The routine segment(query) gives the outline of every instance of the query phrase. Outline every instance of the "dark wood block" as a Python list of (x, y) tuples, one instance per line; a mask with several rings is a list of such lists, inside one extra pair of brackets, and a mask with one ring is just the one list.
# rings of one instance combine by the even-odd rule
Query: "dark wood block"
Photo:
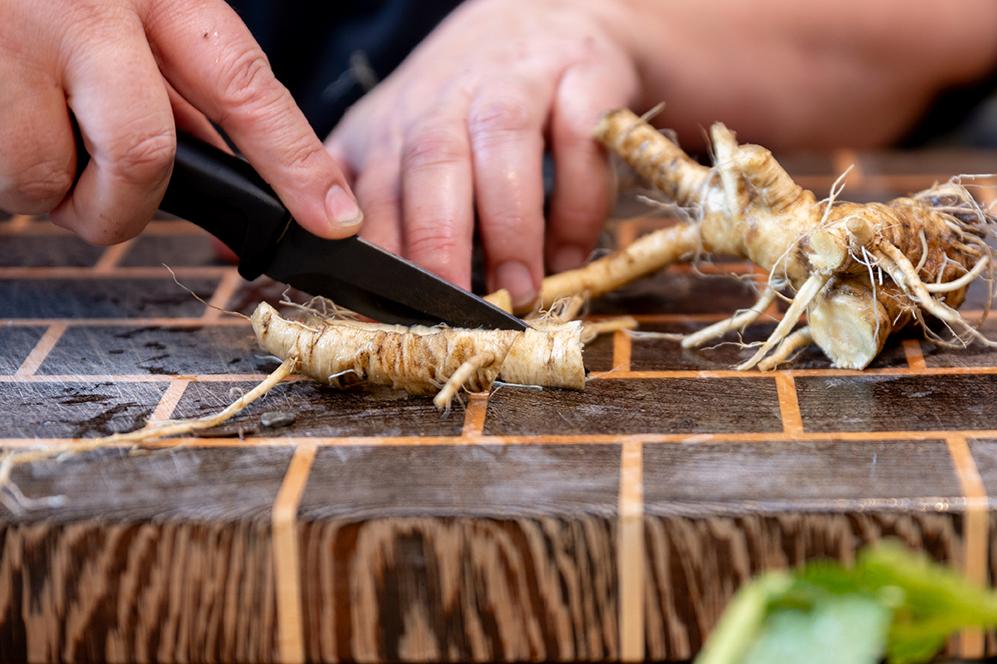
[[(926, 366), (931, 367), (988, 367), (997, 365), (997, 352), (976, 343), (962, 349), (942, 348), (926, 340), (921, 344)], [(989, 319), (979, 328), (989, 339), (997, 339), (997, 319)], [(945, 338), (951, 337), (950, 333), (936, 325), (935, 330)]]
[(605, 334), (598, 337), (585, 345), (583, 359), (585, 368), (590, 371), (607, 371), (613, 369), (614, 349), (614, 345), (613, 334)]
[(156, 266), (164, 264), (174, 267), (225, 265), (218, 257), (211, 238), (204, 234), (192, 235), (169, 236), (155, 235), (142, 235), (135, 239), (120, 262), (120, 266)]
[(991, 439), (970, 439), (969, 445), (976, 467), (988, 496), (997, 496), (997, 440)]
[(908, 183), (903, 181), (893, 182), (881, 179), (870, 182), (863, 182), (858, 186), (850, 186), (845, 189), (840, 196), (841, 200), (858, 203), (871, 203), (876, 202), (885, 203), (895, 199), (908, 196), (913, 192)]
[(312, 581), (304, 585), (305, 652), (311, 660), (536, 661), (617, 659), (618, 655), (616, 540), (616, 510), (620, 454), (617, 446), (509, 446), (351, 447), (319, 450), (301, 503), (299, 527), (302, 578)]
[(750, 285), (730, 277), (717, 275), (698, 275), (687, 272), (678, 272), (666, 270), (654, 276), (646, 278), (592, 301), (592, 313), (622, 315), (633, 314), (717, 313), (732, 314), (738, 309), (750, 307), (757, 297)]
[(17, 515), (0, 508), (0, 586), (10, 592), (0, 592), (0, 647), (5, 661), (274, 661), (276, 657), (276, 610), (269, 512), (290, 457), (288, 448), (169, 449), (133, 454), (120, 448), (17, 467), (13, 479), (25, 496), (36, 501), (59, 499), (61, 506), (38, 504)]
[[(287, 435), (333, 437), (356, 436), (457, 436), (461, 433), (464, 417), (463, 409), (456, 402), (450, 413), (442, 414), (434, 408), (431, 397), (419, 397), (386, 388), (367, 387), (339, 390), (310, 381), (301, 381), (279, 386), (266, 397), (232, 421), (212, 431), (212, 435), (253, 435), (268, 436)], [(254, 387), (254, 383), (206, 382), (189, 384), (176, 410), (175, 417), (196, 417), (217, 412)], [(260, 418), (269, 413), (271, 418), (279, 415), (284, 425), (265, 427)], [(294, 422), (287, 422), (287, 416), (291, 416)]]
[(991, 298), (989, 290), (989, 286), (985, 279), (982, 278), (975, 281), (968, 289), (964, 303), (960, 307), (961, 310), (982, 310), (987, 306), (987, 301)]
[(844, 511), (861, 509), (934, 510), (938, 504), (961, 496), (960, 485), (944, 441), (870, 441), (795, 441), (781, 442), (648, 444), (644, 446), (645, 513), (661, 515), (683, 514), (692, 516), (716, 513), (806, 511)]
[(92, 266), (103, 253), (104, 248), (90, 245), (75, 236), (54, 236), (48, 235), (40, 236), (17, 235), (4, 237), (0, 244), (0, 267), (19, 267), (62, 266), (75, 267)]
[(828, 558), (849, 562), (863, 545), (881, 538), (893, 536), (949, 565), (961, 563), (963, 502), (958, 481), (943, 441), (794, 441), (784, 442), (656, 444), (644, 446), (646, 577), (646, 656), (651, 660), (692, 658), (740, 585), (765, 570), (799, 565), (809, 559)]
[(793, 177), (808, 176), (837, 176), (833, 156), (828, 152), (795, 151), (776, 155), (777, 160)]
[(782, 427), (774, 380), (768, 378), (747, 379), (643, 379), (635, 380), (601, 379), (588, 382), (584, 391), (555, 390), (534, 391), (523, 389), (503, 388), (489, 398), (484, 432), (491, 435), (596, 434), (763, 432), (781, 431)]
[(6, 327), (0, 326), (0, 374), (14, 374), (36, 344), (44, 332), (44, 328), (16, 327)]
[(72, 374), (86, 375), (99, 374), (217, 374), (269, 372), (278, 364), (270, 358), (263, 356), (256, 343), (251, 328), (245, 326), (186, 327), (72, 327), (67, 330), (39, 368), (38, 374)]
[[(763, 322), (751, 326), (739, 337), (736, 332), (729, 333), (719, 340), (708, 342), (704, 347), (696, 349), (683, 349), (678, 341), (641, 337), (639, 332), (632, 338), (631, 357), (631, 369), (636, 371), (653, 370), (720, 370), (731, 369), (752, 356), (758, 348), (739, 345), (764, 341), (775, 328), (775, 323)], [(830, 368), (830, 361), (817, 346), (811, 345), (796, 354), (792, 361), (780, 366), (790, 369)], [(899, 339), (892, 339), (870, 366), (874, 368), (907, 366), (906, 357)], [(649, 323), (640, 325), (640, 331), (689, 334), (706, 326), (710, 323), (691, 322), (687, 323)]]
[[(94, 318), (194, 316), (202, 314), (205, 307), (187, 292), (181, 289), (170, 278), (128, 279), (96, 278), (91, 279), (77, 278), (73, 279), (32, 279), (22, 280), (0, 279), (0, 318)], [(184, 279), (185, 285), (206, 300), (211, 297), (216, 286), (216, 279)]]
[(94, 437), (132, 430), (143, 425), (152, 413), (165, 388), (165, 384), (112, 382), (95, 383), (66, 383), (0, 383), (0, 438), (61, 438)]
[(267, 277), (261, 277), (251, 282), (241, 281), (230, 300), (226, 308), (231, 311), (236, 311), (247, 315), (251, 315), (260, 302), (266, 302), (278, 308), (280, 301), (286, 297), (294, 302), (303, 303), (309, 299), (309, 295), (305, 294), (282, 283), (273, 281)]
[(645, 653), (647, 661), (688, 661), (694, 657), (738, 588), (763, 570), (794, 567), (810, 559), (834, 558), (848, 562), (854, 559), (855, 552), (870, 542), (886, 538), (897, 539), (943, 563), (955, 567), (961, 564), (963, 515), (958, 511), (930, 512), (909, 512), (880, 510), (850, 512), (764, 514), (756, 513), (717, 515), (707, 519), (685, 516), (657, 516), (644, 518), (646, 550)]
[(991, 150), (972, 151), (963, 149), (936, 149), (915, 152), (907, 151), (889, 151), (865, 152), (859, 155), (858, 165), (863, 173), (871, 175), (922, 175), (935, 176), (942, 181), (960, 174), (997, 173), (997, 154)]
[(937, 375), (933, 376), (887, 376), (797, 377), (796, 385), (803, 424), (806, 431), (903, 431), (997, 429), (997, 375)]

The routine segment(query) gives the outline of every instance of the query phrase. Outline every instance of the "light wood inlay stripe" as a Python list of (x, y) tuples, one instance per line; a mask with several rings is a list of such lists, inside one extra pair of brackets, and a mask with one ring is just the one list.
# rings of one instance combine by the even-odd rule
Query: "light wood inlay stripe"
[(12, 233), (20, 233), (28, 229), (28, 228), (32, 222), (32, 216), (28, 215), (15, 215), (6, 226), (7, 230)]
[(784, 432), (788, 435), (800, 435), (803, 431), (803, 426), (794, 379), (792, 375), (784, 372), (776, 372), (775, 380), (780, 411)]
[(111, 273), (118, 265), (120, 261), (131, 246), (134, 241), (130, 240), (107, 247), (92, 269), (93, 273), (100, 274), (104, 274)]
[[(962, 564), (964, 573), (969, 580), (980, 587), (986, 587), (988, 583), (987, 562), (989, 554), (988, 549), (988, 497), (966, 437), (961, 435), (948, 435), (945, 440), (954, 465), (961, 489), (966, 499), (966, 508), (963, 525), (963, 536), (964, 558)], [(959, 656), (969, 659), (981, 658), (984, 654), (984, 636), (982, 630), (972, 629), (961, 632), (959, 638)]]
[(851, 167), (847, 182), (849, 186), (856, 186), (862, 178), (864, 174), (861, 169), (858, 155), (854, 150), (848, 149), (842, 149), (832, 152), (832, 167), (835, 179)]
[[(99, 261), (109, 261), (103, 268), (62, 266), (50, 267), (28, 267), (16, 266), (0, 267), (0, 278), (30, 280), (79, 278), (86, 279), (114, 279), (119, 278), (148, 279), (171, 278), (169, 272), (161, 266), (140, 266), (118, 267), (112, 262), (121, 258), (119, 253), (109, 255), (110, 249), (118, 249), (125, 245), (116, 245), (108, 250)], [(216, 266), (191, 266), (172, 268), (178, 278), (206, 278), (219, 277), (229, 272), (231, 268)]]
[[(913, 372), (907, 367), (862, 370), (818, 369), (782, 370), (777, 374), (766, 372), (743, 372), (732, 370), (616, 371), (595, 371), (588, 374), (587, 380), (636, 380), (728, 378), (750, 380), (772, 380), (781, 374), (790, 377), (830, 377), (835, 378), (858, 377), (895, 376), (997, 375), (997, 366), (986, 367), (930, 367), (918, 372)], [(249, 381), (261, 381), (266, 374), (248, 374), (165, 375), (159, 374), (126, 374), (116, 375), (104, 374), (0, 375), (0, 382), (31, 382), (35, 383), (68, 382), (98, 382), (111, 380), (121, 382), (165, 382), (179, 378), (195, 379), (202, 382)], [(284, 381), (310, 380), (299, 376), (293, 376)]]
[(645, 558), (643, 524), (643, 472), (642, 445), (638, 442), (625, 442), (621, 447), (621, 459), (618, 516), (619, 520), (618, 561), (620, 660), (627, 662), (644, 661), (645, 649), (645, 616), (644, 612), (645, 570)]
[(926, 369), (926, 365), (925, 360), (920, 343), (917, 339), (905, 339), (902, 343), (903, 350), (910, 370), (916, 372), (920, 372)]
[(231, 269), (225, 272), (207, 306), (203, 317), (205, 320), (212, 321), (222, 318), (225, 313), (225, 309), (233, 295), (242, 282), (241, 277), (235, 269)]
[(272, 512), (272, 547), (275, 576), (278, 632), (278, 659), (284, 663), (304, 662), (304, 644), (300, 568), (297, 533), (297, 513), (316, 453), (316, 445), (304, 444), (296, 448), (274, 502)]
[(611, 373), (618, 371), (630, 372), (631, 368), (632, 338), (626, 330), (618, 330), (614, 333), (613, 342), (613, 363)]
[(150, 417), (150, 421), (160, 421), (169, 420), (172, 416), (190, 381), (186, 379), (177, 379), (170, 381), (159, 402)]
[(66, 331), (67, 327), (64, 323), (57, 323), (50, 326), (39, 339), (35, 346), (22, 363), (13, 376), (7, 377), (12, 382), (21, 382), (25, 377), (33, 376)]
[[(940, 441), (951, 435), (980, 438), (997, 438), (997, 430), (971, 430), (949, 431), (927, 430), (898, 430), (894, 431), (805, 432), (793, 435), (784, 432), (640, 434), (587, 434), (489, 435), (481, 435), (474, 442), (485, 445), (598, 445), (628, 443), (653, 444), (697, 443), (701, 444), (737, 442), (741, 443), (813, 441)], [(335, 438), (319, 438), (303, 436), (227, 438), (192, 437), (183, 438), (185, 447), (223, 447), (313, 445), (318, 447), (383, 446), (414, 446), (459, 445), (462, 441), (461, 436), (347, 436)], [(57, 438), (0, 438), (0, 447), (7, 448), (70, 446), (87, 439)], [(176, 441), (146, 441), (142, 445), (151, 448), (174, 445)], [(110, 442), (109, 446), (134, 446), (131, 442), (119, 444)]]
[(628, 220), (619, 221), (616, 225), (616, 247), (622, 249), (632, 244), (637, 237), (637, 226), (638, 220)]
[(474, 393), (468, 395), (462, 432), (462, 437), (474, 437), (481, 436), (483, 432), (485, 420), (487, 413), (488, 393)]

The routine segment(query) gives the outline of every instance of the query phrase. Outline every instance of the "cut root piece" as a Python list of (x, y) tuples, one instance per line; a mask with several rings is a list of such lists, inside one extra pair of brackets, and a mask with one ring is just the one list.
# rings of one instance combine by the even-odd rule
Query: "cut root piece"
[(436, 406), (445, 409), (456, 394), (456, 389), (445, 387), (456, 374), (458, 386), (471, 391), (484, 391), (498, 378), (510, 383), (582, 389), (585, 381), (582, 353), (582, 324), (578, 321), (564, 323), (540, 320), (524, 332), (501, 330), (473, 330), (438, 327), (407, 327), (328, 319), (311, 321), (307, 325), (282, 318), (269, 304), (261, 303), (252, 316), (253, 328), (261, 348), (281, 358), (296, 357), (300, 359), (300, 371), (320, 382), (337, 385), (336, 377), (349, 374), (358, 382), (389, 386), (415, 394), (436, 394), (443, 388), (444, 394)]
[(507, 289), (500, 289), (483, 297), (483, 299), (503, 310), (512, 314), (513, 311), (511, 295)]
[(778, 365), (788, 361), (796, 352), (805, 347), (813, 344), (813, 336), (808, 325), (793, 332), (782, 341), (773, 353), (758, 363), (758, 368), (762, 371), (774, 370)]
[(771, 335), (751, 358), (737, 367), (739, 371), (750, 369), (756, 365), (784, 338), (788, 335), (807, 309), (809, 305), (828, 281), (829, 277), (819, 274), (814, 274), (804, 282), (786, 313)]
[(767, 286), (754, 305), (730, 318), (720, 321), (698, 331), (684, 336), (681, 341), (681, 346), (688, 349), (698, 347), (709, 341), (719, 338), (731, 331), (742, 330), (756, 321), (774, 301), (777, 294), (776, 290), (771, 286)]
[(896, 285), (888, 283), (876, 287), (875, 298), (869, 280), (860, 276), (854, 276), (844, 280), (836, 280), (823, 290), (813, 302), (807, 313), (809, 325), (814, 341), (832, 361), (834, 367), (850, 369), (863, 369), (879, 354), (893, 330), (904, 325), (911, 317), (911, 311), (906, 298)]
[(614, 290), (641, 277), (651, 274), (685, 257), (693, 255), (699, 249), (699, 234), (697, 225), (683, 223), (653, 232), (640, 238), (629, 246), (594, 261), (583, 267), (547, 277), (542, 284), (539, 306), (544, 309), (560, 299), (580, 294), (593, 298)]

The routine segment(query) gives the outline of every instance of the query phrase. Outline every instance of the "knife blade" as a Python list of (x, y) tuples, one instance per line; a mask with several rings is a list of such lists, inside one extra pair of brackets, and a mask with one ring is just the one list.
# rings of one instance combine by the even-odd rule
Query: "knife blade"
[(454, 327), (524, 330), (528, 327), (522, 320), (406, 260), (356, 237), (339, 240), (321, 239), (309, 233), (296, 223), (274, 192), (246, 161), (189, 136), (180, 134), (178, 141), (174, 170), (160, 209), (199, 225), (230, 247), (240, 257), (239, 272), (250, 281), (263, 274), (311, 294), (324, 296), (345, 307), (384, 323), (435, 325), (442, 322)]

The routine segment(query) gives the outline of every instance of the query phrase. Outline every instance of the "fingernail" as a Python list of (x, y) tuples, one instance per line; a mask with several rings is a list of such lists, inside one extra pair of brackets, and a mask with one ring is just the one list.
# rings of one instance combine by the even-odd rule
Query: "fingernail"
[(505, 288), (511, 295), (513, 306), (517, 308), (531, 304), (536, 297), (536, 292), (531, 274), (527, 267), (521, 262), (512, 260), (501, 264), (496, 270), (496, 278), (499, 288)]
[(552, 272), (558, 273), (577, 268), (583, 265), (587, 256), (585, 251), (580, 247), (576, 245), (564, 245), (555, 251), (550, 262), (550, 268)]
[(363, 216), (355, 199), (341, 185), (333, 185), (326, 195), (325, 204), (327, 213), (334, 224), (340, 226), (355, 226), (362, 222)]

